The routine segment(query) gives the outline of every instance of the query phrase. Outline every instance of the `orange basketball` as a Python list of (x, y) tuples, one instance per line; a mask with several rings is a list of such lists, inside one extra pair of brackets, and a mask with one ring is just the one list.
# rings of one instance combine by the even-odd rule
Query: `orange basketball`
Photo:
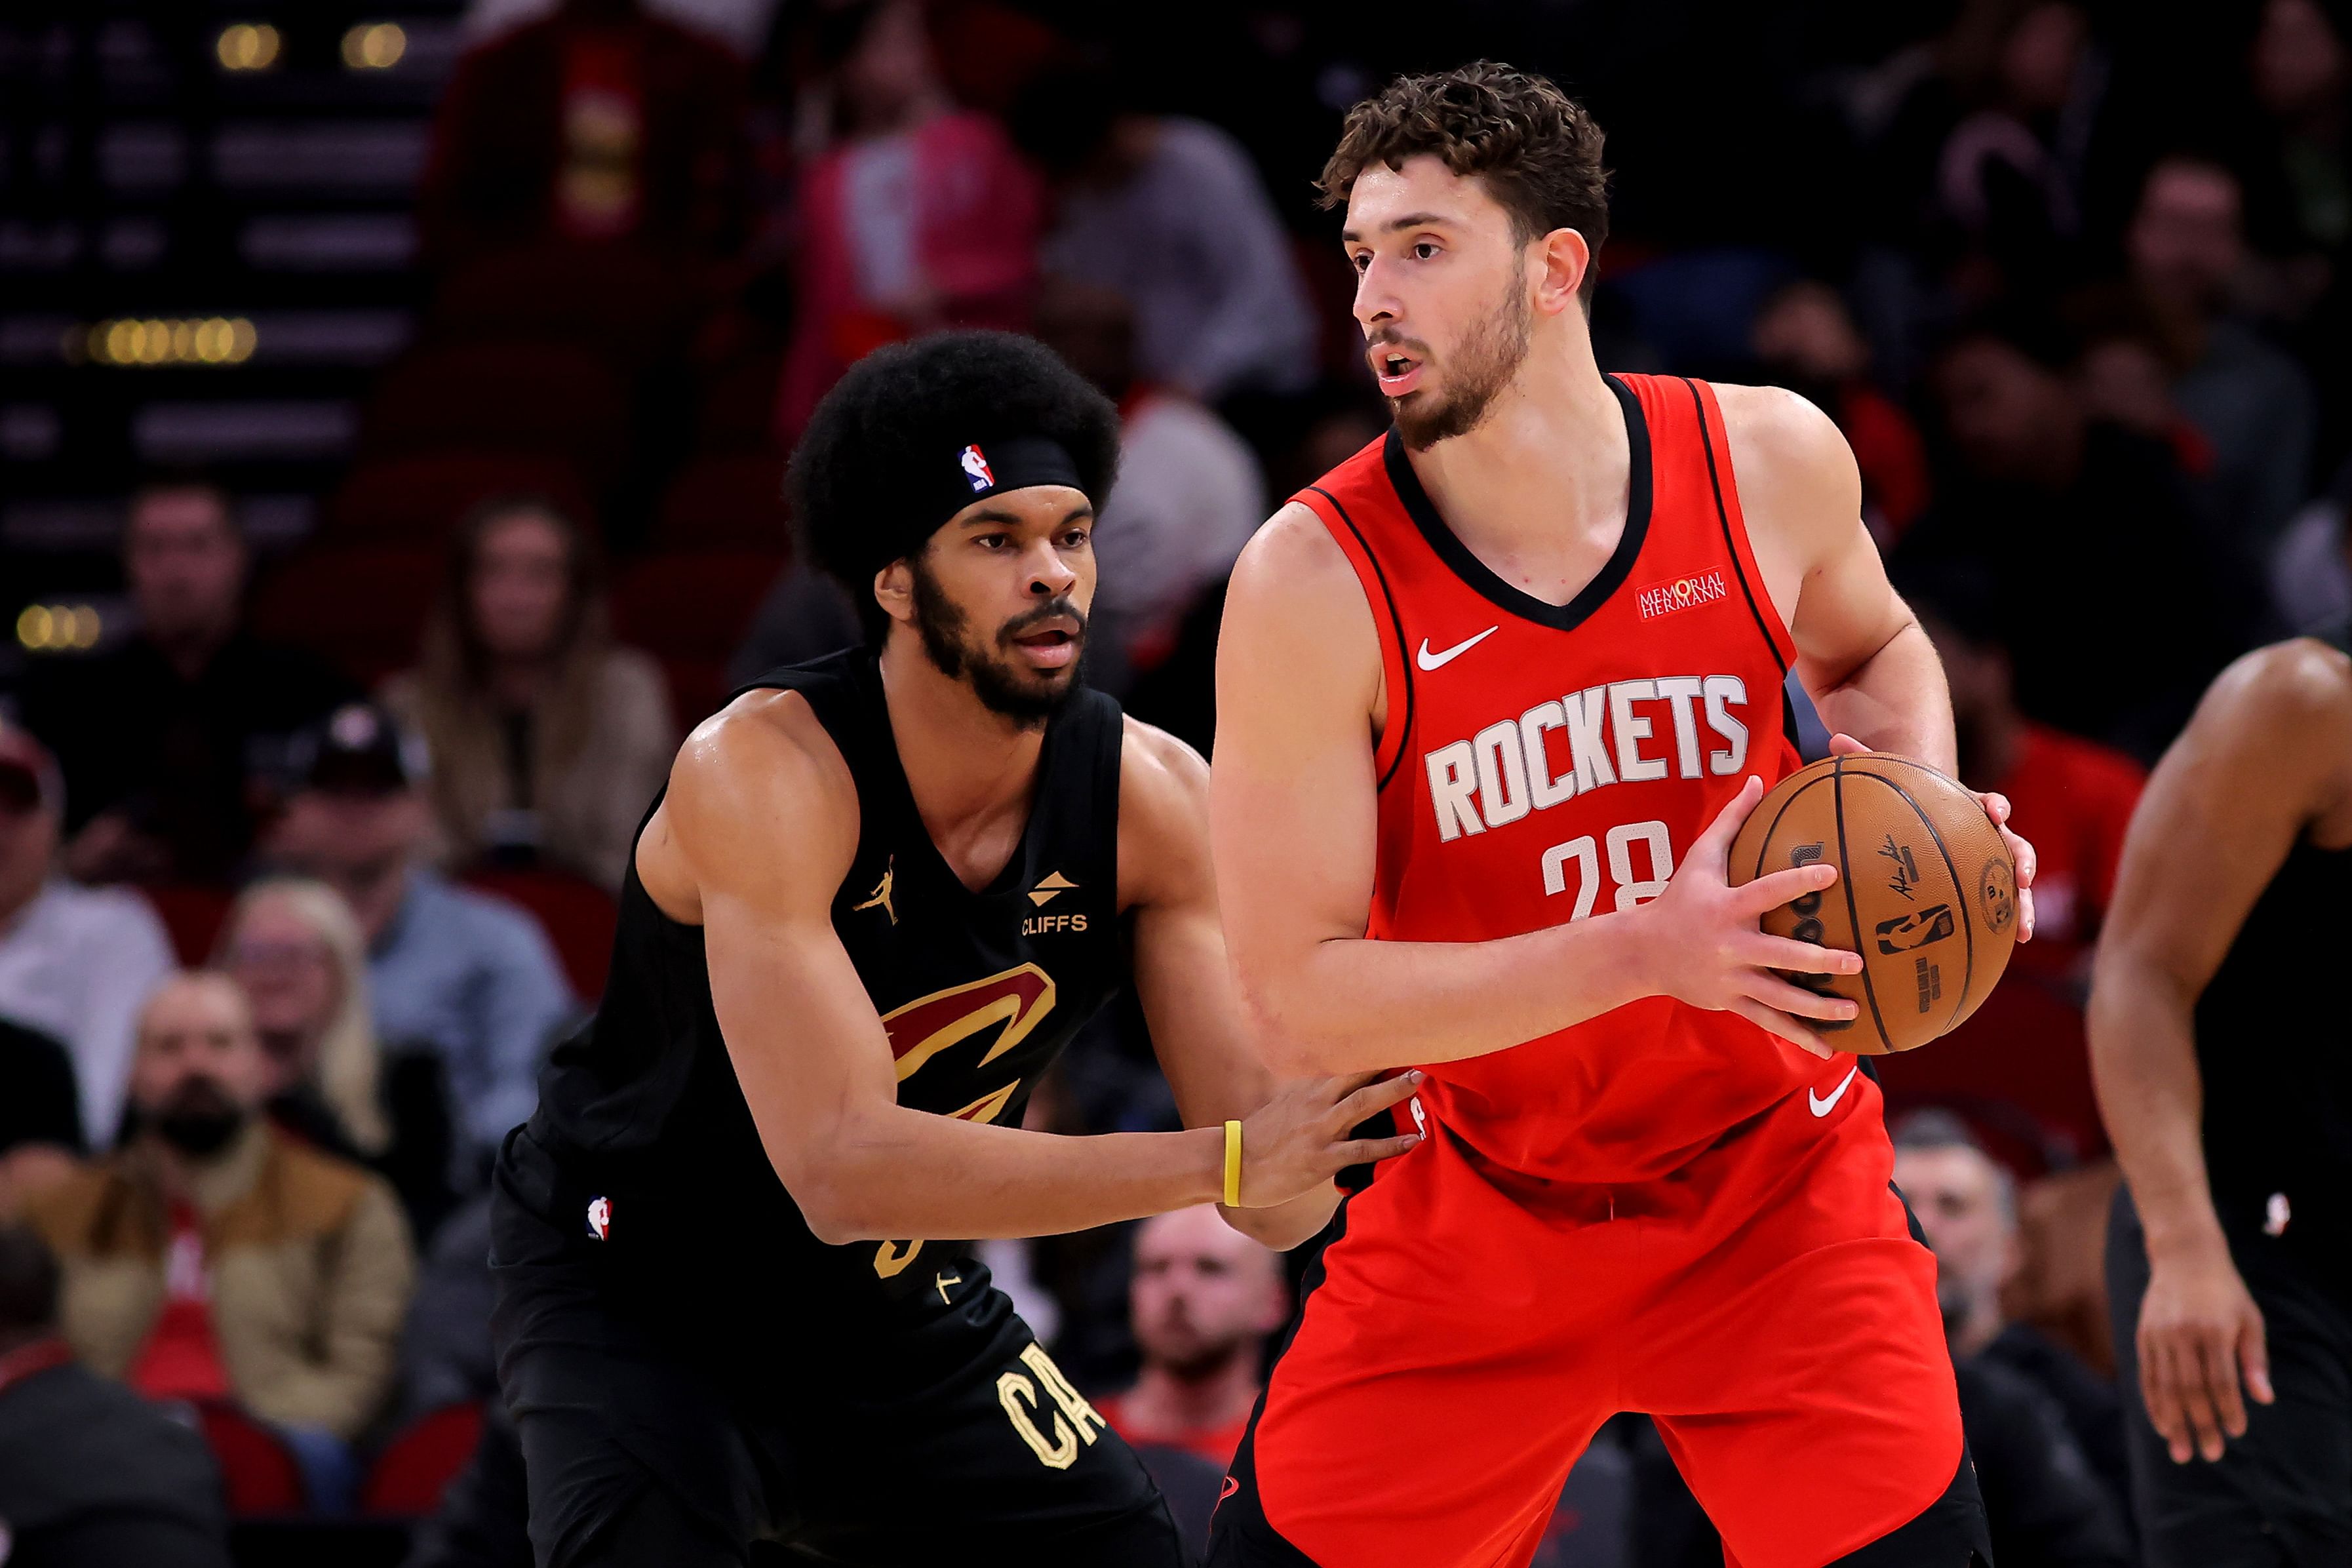
[(1976, 1009), (2000, 979), (2012, 950), (2018, 912), (2014, 867), (2005, 843), (1973, 795), (1954, 780), (1923, 763), (1890, 753), (1826, 758), (1790, 774), (1768, 792), (1735, 837), (1727, 879), (1739, 885), (1770, 872), (1820, 861), (1836, 866), (1841, 875), (1832, 887), (1769, 912), (1760, 922), (1766, 931), (1861, 953), (1865, 966), (1858, 975), (1790, 975), (1809, 988), (1846, 996), (1861, 1009), (1851, 1022), (1809, 1021), (1829, 1045), (1861, 1055), (1912, 1050), (1950, 1031)]

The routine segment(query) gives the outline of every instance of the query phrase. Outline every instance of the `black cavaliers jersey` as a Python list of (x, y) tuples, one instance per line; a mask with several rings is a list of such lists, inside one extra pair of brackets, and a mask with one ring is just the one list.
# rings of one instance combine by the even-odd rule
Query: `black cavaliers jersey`
[[(596, 1016), (551, 1057), (534, 1119), (509, 1148), (509, 1164), (540, 1169), (501, 1174), (554, 1225), (571, 1226), (604, 1291), (731, 1356), (743, 1342), (789, 1328), (858, 1335), (945, 1311), (957, 1287), (985, 1279), (963, 1241), (916, 1237), (829, 1247), (814, 1237), (765, 1154), (714, 1016), (701, 929), (667, 918), (642, 887), (633, 865), (624, 883), (611, 974)], [(1045, 1068), (1123, 978), (1127, 961), (1116, 908), (1121, 714), (1111, 699), (1082, 688), (1047, 725), (1029, 824), (1001, 875), (979, 892), (967, 889), (936, 849), (919, 815), (895, 747), (876, 656), (862, 649), (771, 673), (751, 686), (801, 692), (846, 761), (857, 790), (862, 826), (855, 859), (832, 900), (832, 924), (884, 1023), (898, 1068), (899, 1103), (940, 1116), (1014, 1124)]]
[(2281, 1225), (2286, 1235), (2352, 1240), (2352, 1031), (2328, 981), (2352, 952), (2352, 848), (2331, 850), (2298, 843), (2257, 900), (2195, 1009), (2196, 1047), (2203, 1088), (2203, 1132), (2210, 1179), (2217, 1201), (2262, 1223)]

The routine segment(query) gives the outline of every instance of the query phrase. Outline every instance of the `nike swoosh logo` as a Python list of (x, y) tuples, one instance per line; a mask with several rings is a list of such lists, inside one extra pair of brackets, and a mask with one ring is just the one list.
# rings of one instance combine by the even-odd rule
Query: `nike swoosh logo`
[(1811, 1112), (1815, 1118), (1825, 1117), (1840, 1101), (1858, 1073), (1858, 1064), (1851, 1068), (1837, 1087), (1825, 1099), (1808, 1089), (1808, 1102)]
[(1499, 624), (1446, 649), (1433, 655), (1425, 637), (1417, 653), (1418, 667), (1424, 671), (1434, 671), (1468, 650), (1499, 629)]

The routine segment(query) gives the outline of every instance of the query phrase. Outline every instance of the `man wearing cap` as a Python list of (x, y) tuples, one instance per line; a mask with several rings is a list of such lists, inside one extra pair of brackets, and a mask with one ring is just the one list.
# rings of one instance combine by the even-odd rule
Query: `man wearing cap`
[(425, 1047), (439, 1058), (467, 1156), (486, 1161), (506, 1132), (530, 1113), (534, 1078), (550, 1040), (577, 1008), (545, 933), (530, 915), (508, 903), (451, 883), (425, 863), (431, 812), (417, 786), (425, 772), (421, 747), (404, 737), (388, 713), (370, 703), (344, 705), (296, 742), (294, 762), (300, 784), (268, 841), (268, 858), (286, 868), (325, 880), (345, 896), (369, 944), (369, 987), (377, 1037), (391, 1048)]
[[(793, 462), (795, 510), (813, 555), (853, 593), (867, 646), (765, 676), (688, 738), (641, 833), (625, 884), (611, 978), (594, 1021), (555, 1051), (534, 1118), (506, 1142), (493, 1188), (494, 1336), (527, 1467), (533, 1542), (541, 1564), (741, 1564), (763, 1538), (829, 1562), (1032, 1561), (1062, 1564), (1175, 1565), (1189, 1554), (1139, 1460), (1047, 1357), (965, 1239), (1056, 1234), (1220, 1200), (1234, 1225), (1278, 1247), (1305, 1240), (1331, 1215), (1338, 1170), (1408, 1148), (1413, 1139), (1356, 1140), (1353, 1127), (1412, 1091), (1417, 1075), (1273, 1085), (1243, 1037), (1207, 865), (1205, 763), (1076, 679), (1096, 580), (1089, 532), (1117, 462), (1117, 411), (1044, 347), (1000, 333), (951, 333), (880, 350), (852, 369), (816, 410)], [(1069, 1138), (1022, 1130), (1024, 1105), (1070, 1036), (1118, 984), (1133, 982), (1189, 1131)]]
[(86, 1143), (100, 1151), (112, 1144), (132, 1059), (138, 1014), (152, 987), (175, 966), (169, 938), (151, 908), (133, 892), (80, 887), (63, 876), (58, 856), (64, 803), (60, 775), (49, 752), (27, 732), (0, 721), (0, 1016), (41, 1031), (64, 1043), (71, 1056)]

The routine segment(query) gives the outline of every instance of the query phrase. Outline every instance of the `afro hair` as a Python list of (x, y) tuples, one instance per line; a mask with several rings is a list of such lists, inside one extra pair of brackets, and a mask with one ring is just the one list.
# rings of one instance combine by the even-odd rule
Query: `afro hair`
[(1112, 403), (1041, 342), (1003, 331), (966, 331), (940, 333), (878, 349), (854, 365), (816, 406), (792, 458), (786, 484), (801, 537), (814, 563), (846, 588), (870, 640), (879, 641), (889, 621), (873, 595), (873, 576), (893, 562), (918, 553), (944, 521), (924, 456), (954, 454), (970, 443), (1022, 437), (1048, 437), (1066, 450), (1087, 496), (1099, 507), (1116, 476), (1121, 427)]

